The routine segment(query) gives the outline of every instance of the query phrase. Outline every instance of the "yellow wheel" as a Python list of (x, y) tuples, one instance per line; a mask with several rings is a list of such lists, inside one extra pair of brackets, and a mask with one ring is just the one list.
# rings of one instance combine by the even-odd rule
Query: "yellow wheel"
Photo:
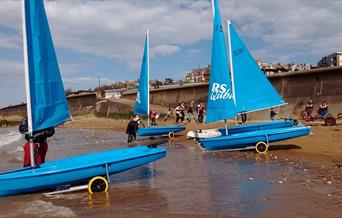
[(96, 176), (91, 179), (88, 184), (88, 189), (89, 193), (102, 192), (107, 192), (109, 186), (107, 181), (104, 177), (100, 176)]
[(256, 145), (256, 150), (258, 153), (263, 154), (267, 152), (269, 145), (266, 143), (261, 141), (260, 143), (259, 141)]
[(171, 139), (174, 139), (174, 135), (175, 137), (174, 132), (169, 132), (168, 136), (170, 140)]

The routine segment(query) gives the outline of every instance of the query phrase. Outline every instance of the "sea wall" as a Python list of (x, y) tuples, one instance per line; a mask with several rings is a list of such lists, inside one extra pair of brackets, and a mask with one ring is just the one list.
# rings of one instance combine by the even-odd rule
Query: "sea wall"
[[(73, 96), (68, 97), (67, 99), (72, 116), (73, 115), (77, 115), (89, 113), (89, 111), (94, 109), (96, 104), (97, 98), (95, 93), (91, 93), (89, 94), (85, 94)], [(26, 104), (19, 104), (21, 105), (16, 105), (10, 106), (3, 108), (0, 109), (0, 116), (6, 117), (11, 116), (19, 116), (24, 117), (26, 114)]]
[[(308, 98), (311, 98), (315, 104), (314, 109), (317, 112), (320, 102), (324, 100), (328, 102), (330, 112), (334, 115), (342, 112), (342, 67), (330, 67), (298, 72), (294, 72), (281, 74), (275, 74), (268, 77), (270, 81), (276, 89), (283, 97), (288, 104), (274, 109), (278, 113), (278, 117), (292, 117), (299, 118), (303, 111)], [(191, 83), (187, 84), (166, 86), (150, 90), (150, 100), (151, 104), (174, 108), (177, 104), (182, 102), (189, 103), (193, 101), (196, 103), (202, 102), (207, 103), (208, 83)], [(85, 94), (68, 97), (68, 101), (71, 112), (74, 115), (86, 114), (95, 109), (97, 99), (96, 94)], [(121, 114), (128, 113), (132, 110), (133, 106), (129, 106), (124, 102), (119, 102), (113, 103), (108, 102), (100, 104), (98, 111), (107, 116), (110, 114)], [(12, 116), (14, 115), (25, 116), (26, 112), (26, 104), (21, 104), (0, 109), (0, 116)], [(269, 110), (260, 111), (248, 114), (248, 119), (265, 119), (269, 118)], [(136, 94), (136, 90), (129, 90), (123, 94), (123, 99), (135, 100)]]
[[(342, 112), (342, 67), (329, 67), (298, 72), (285, 73), (268, 76), (268, 78), (276, 89), (283, 97), (288, 104), (284, 106), (275, 109), (278, 113), (278, 117), (300, 117), (303, 111), (308, 98), (310, 98), (315, 102), (314, 110), (317, 111), (319, 105), (322, 100), (326, 100), (328, 103), (330, 112), (335, 115), (338, 113)], [(192, 101), (199, 102), (207, 102), (208, 83), (199, 83), (197, 84), (190, 84), (176, 85), (169, 87), (162, 87), (158, 89), (152, 89), (150, 92), (150, 101), (152, 104), (156, 104), (173, 107), (179, 103), (183, 102), (188, 103)], [(267, 119), (269, 116), (269, 110), (263, 110), (265, 111), (255, 112), (248, 115), (249, 118), (258, 119)], [(136, 91), (131, 91), (124, 93), (123, 98), (134, 100), (136, 95)], [(253, 85), (258, 86), (258, 84)]]

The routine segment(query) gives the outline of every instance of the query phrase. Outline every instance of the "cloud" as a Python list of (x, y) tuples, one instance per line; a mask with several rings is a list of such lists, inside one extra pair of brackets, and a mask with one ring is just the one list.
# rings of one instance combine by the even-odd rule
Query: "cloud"
[(77, 73), (81, 69), (81, 65), (79, 64), (74, 64), (76, 63), (71, 64), (67, 64), (64, 63), (60, 64), (59, 65), (60, 71), (62, 75), (62, 77), (69, 76)]
[(159, 54), (165, 56), (176, 53), (176, 52), (180, 51), (180, 47), (179, 46), (163, 44), (161, 45), (156, 46), (151, 49), (151, 55), (154, 55), (152, 56)]
[(53, 1), (51, 2), (46, 2), (46, 8), (55, 42), (57, 46), (63, 47), (77, 52), (96, 55), (102, 57), (118, 60), (124, 63), (131, 68), (137, 69), (140, 65), (141, 55), (143, 48), (146, 29), (149, 29), (151, 52), (156, 54), (167, 55), (173, 54), (180, 50), (180, 45), (193, 44), (207, 38), (211, 35), (210, 30), (210, 21), (211, 11), (206, 9), (211, 6), (209, 2), (187, 2), (184, 4), (180, 1), (85, 1), (81, 2), (77, 1)]
[[(77, 87), (81, 85), (83, 87), (97, 87), (99, 78), (97, 76), (95, 77), (90, 77), (87, 76), (83, 77), (67, 77), (63, 78), (64, 87)], [(103, 85), (113, 84), (113, 81), (105, 77), (100, 77), (100, 83)]]
[(0, 49), (20, 49), (21, 47), (22, 40), (21, 39), (18, 35), (10, 34), (5, 34), (0, 32)]
[(305, 56), (309, 56), (318, 58), (341, 49), (342, 41), (341, 35), (342, 33), (342, 27), (338, 18), (342, 9), (342, 4), (338, 1), (247, 1), (231, 2), (221, 1), (224, 9), (223, 17), (230, 15), (239, 33), (245, 38), (251, 38), (255, 37), (262, 40), (264, 47), (251, 52), (261, 55), (257, 58), (270, 61), (293, 61), (300, 59)]
[[(129, 67), (135, 69), (139, 68), (143, 49), (145, 30), (149, 28), (151, 51), (164, 56), (174, 55), (188, 45), (193, 45), (204, 40), (211, 40), (212, 24), (212, 13), (210, 1), (168, 1), (160, 0), (150, 1), (146, 0), (116, 1), (78, 1), (45, 1), (46, 8), (53, 37), (56, 45), (76, 52), (95, 55), (120, 61)], [(252, 1), (219, 1), (222, 20), (231, 19), (249, 48), (254, 43), (253, 38), (261, 39), (262, 45), (258, 48), (253, 48), (252, 53), (262, 55), (255, 58), (271, 61), (300, 59), (304, 56), (312, 56), (319, 57), (331, 52), (341, 49), (342, 39), (342, 27), (338, 18), (342, 9), (341, 1), (275, 1), (256, 0)], [(21, 32), (20, 1), (2, 1), (0, 8), (0, 25), (14, 29), (19, 33)], [(6, 44), (10, 38), (0, 35), (0, 46)], [(7, 44), (12, 47), (16, 45), (16, 39)]]
[(17, 82), (24, 84), (25, 77), (24, 72), (24, 67), (23, 62), (12, 60), (1, 60), (0, 58), (0, 75), (1, 77), (0, 84), (3, 83), (19, 83)]
[(21, 1), (6, 0), (2, 0), (0, 6), (0, 26), (3, 26), (11, 28), (17, 30), (17, 31), (21, 31), (22, 26), (21, 25)]

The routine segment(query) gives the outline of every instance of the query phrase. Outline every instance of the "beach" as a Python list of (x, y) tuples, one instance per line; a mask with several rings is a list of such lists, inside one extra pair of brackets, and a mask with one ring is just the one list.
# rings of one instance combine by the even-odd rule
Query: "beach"
[[(174, 141), (170, 140), (160, 145), (168, 149), (167, 157), (154, 163), (111, 176), (111, 187), (107, 193), (91, 194), (84, 192), (46, 196), (42, 193), (30, 194), (0, 198), (0, 217), (12, 217), (25, 216), (46, 217), (50, 216), (65, 217), (85, 216), (94, 217), (342, 217), (342, 145), (340, 141), (342, 137), (342, 125), (332, 127), (312, 126), (313, 135), (271, 144), (268, 154), (258, 154), (253, 151), (237, 152), (203, 152), (194, 140), (187, 140), (184, 132), (177, 135)], [(49, 141), (48, 161), (92, 152), (151, 143), (164, 140), (164, 137), (148, 138), (138, 137), (138, 141), (128, 144), (126, 140), (125, 129), (128, 120), (112, 120), (90, 116), (74, 118), (74, 122), (64, 124)], [(0, 167), (2, 171), (21, 167), (23, 154), (22, 147), (24, 140), (13, 128), (1, 128), (0, 135), (10, 135), (14, 140), (2, 143), (0, 155), (1, 161)], [(193, 123), (188, 126), (191, 129), (199, 126)], [(209, 126), (213, 128), (223, 124), (219, 123)]]
[[(300, 151), (304, 154), (318, 154), (338, 157), (342, 155), (342, 134), (342, 127), (341, 123), (335, 126), (324, 126), (322, 122), (305, 123), (311, 127), (311, 131), (313, 135), (308, 137), (304, 137), (287, 140), (275, 143), (275, 145), (282, 145), (282, 147), (287, 147), (291, 148), (291, 145), (300, 145), (301, 147)], [(68, 122), (63, 125), (62, 128), (76, 128), (98, 130), (110, 130), (120, 132), (125, 132), (129, 119), (113, 119), (99, 118), (92, 115), (87, 116), (83, 116), (75, 117), (73, 121)], [(177, 140), (185, 144), (190, 141), (185, 139), (187, 131), (199, 129), (209, 129), (223, 127), (225, 122), (218, 122), (207, 124), (202, 123), (198, 124), (193, 121), (189, 123), (183, 123), (187, 126), (186, 131), (178, 133), (178, 137)], [(162, 125), (175, 125), (173, 117), (166, 122), (157, 119), (157, 124)], [(229, 126), (235, 125), (233, 121), (227, 121)], [(256, 121), (252, 121), (249, 123), (262, 122), (258, 120)]]

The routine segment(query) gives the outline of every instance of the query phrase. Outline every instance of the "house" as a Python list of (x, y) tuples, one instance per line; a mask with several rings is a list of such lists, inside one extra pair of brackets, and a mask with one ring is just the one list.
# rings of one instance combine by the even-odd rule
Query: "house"
[(114, 98), (118, 98), (117, 99), (122, 97), (123, 92), (127, 91), (127, 88), (121, 88), (119, 89), (114, 89), (108, 90), (104, 90), (106, 100), (107, 99)]
[(203, 68), (193, 68), (191, 72), (187, 73), (186, 78), (186, 82), (190, 83), (199, 82), (209, 82), (210, 78), (210, 65), (207, 66), (209, 67)]

